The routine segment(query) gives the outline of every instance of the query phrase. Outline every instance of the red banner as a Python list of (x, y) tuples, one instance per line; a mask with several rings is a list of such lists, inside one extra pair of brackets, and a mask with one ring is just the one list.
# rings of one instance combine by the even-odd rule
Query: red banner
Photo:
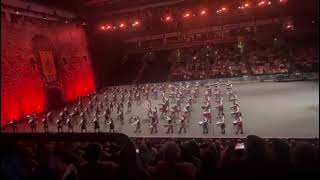
[(43, 73), (46, 79), (46, 81), (50, 81), (49, 82), (57, 80), (56, 79), (56, 70), (53, 57), (51, 51), (40, 51), (39, 53), (42, 65), (42, 67)]

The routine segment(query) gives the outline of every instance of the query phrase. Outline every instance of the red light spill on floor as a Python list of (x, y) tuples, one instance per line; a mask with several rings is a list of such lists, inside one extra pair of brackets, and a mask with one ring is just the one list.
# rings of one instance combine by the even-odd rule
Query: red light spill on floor
[(63, 81), (63, 85), (64, 93), (65, 91), (64, 97), (67, 101), (74, 100), (79, 96), (84, 96), (88, 94), (90, 92), (94, 92), (95, 90), (95, 86), (93, 76), (89, 69), (81, 71), (86, 75), (81, 74), (75, 75)]
[[(2, 86), (1, 93), (1, 126), (9, 123), (13, 119), (18, 119), (26, 116), (34, 112), (40, 113), (45, 109), (47, 100), (46, 99), (45, 89), (43, 81), (36, 75), (30, 75), (32, 76), (23, 79), (19, 81), (17, 85), (10, 88)], [(84, 96), (91, 92), (95, 92), (95, 87), (93, 75), (88, 66), (77, 72), (78, 73), (73, 72), (71, 77), (67, 79), (63, 80), (64, 97), (66, 101), (75, 100), (79, 96)]]
[(8, 87), (2, 87), (1, 92), (1, 126), (5, 124), (9, 123), (9, 121), (13, 119), (17, 119), (25, 116), (34, 112), (41, 112), (44, 110), (46, 99), (43, 83), (39, 77), (31, 75), (32, 76), (21, 79), (17, 84), (17, 86)]

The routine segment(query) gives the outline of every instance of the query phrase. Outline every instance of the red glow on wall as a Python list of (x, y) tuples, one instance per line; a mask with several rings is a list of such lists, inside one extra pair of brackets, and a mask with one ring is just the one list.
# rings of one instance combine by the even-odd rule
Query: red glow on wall
[[(18, 120), (33, 113), (41, 113), (46, 109), (49, 97), (46, 93), (46, 85), (42, 76), (42, 68), (33, 66), (29, 58), (37, 56), (32, 47), (32, 40), (35, 35), (41, 35), (47, 37), (55, 46), (49, 50), (56, 55), (57, 65), (57, 78), (58, 84), (62, 86), (62, 91), (65, 101), (75, 100), (78, 96), (84, 96), (91, 92), (95, 91), (94, 79), (90, 64), (90, 58), (88, 54), (87, 42), (84, 30), (81, 28), (69, 25), (51, 26), (53, 28), (43, 28), (36, 23), (30, 28), (18, 23), (13, 25), (9, 22), (5, 21), (5, 19), (1, 19), (1, 48), (1, 102), (1, 126), (7, 124), (14, 119)], [(62, 61), (62, 57), (66, 57), (66, 62)], [(10, 31), (13, 33), (8, 33)]]
[(95, 86), (93, 76), (89, 69), (83, 69), (84, 74), (85, 72), (85, 77), (83, 74), (75, 73), (71, 78), (67, 78), (63, 80), (64, 97), (67, 101), (74, 100), (79, 96), (83, 96), (87, 95), (87, 94), (95, 91)]
[(44, 85), (40, 77), (33, 73), (30, 73), (30, 76), (21, 79), (15, 82), (17, 84), (14, 86), (2, 87), (1, 92), (1, 126), (5, 124), (9, 123), (10, 120), (14, 119), (18, 119), (34, 112), (41, 112), (45, 109), (46, 98), (44, 89)]

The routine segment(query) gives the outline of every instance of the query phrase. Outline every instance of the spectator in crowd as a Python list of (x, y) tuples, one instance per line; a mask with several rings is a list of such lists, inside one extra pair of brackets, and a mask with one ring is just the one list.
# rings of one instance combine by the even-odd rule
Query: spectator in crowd
[(157, 163), (155, 167), (151, 167), (150, 170), (155, 180), (174, 180), (179, 179), (190, 180), (195, 179), (195, 168), (192, 164), (184, 162), (177, 162), (180, 155), (180, 149), (175, 142), (169, 141), (164, 144), (162, 151), (162, 156), (163, 154), (162, 160)]
[(85, 151), (85, 158), (87, 162), (83, 163), (79, 168), (79, 180), (85, 180), (96, 179), (94, 180), (103, 179), (119, 179), (119, 166), (112, 162), (103, 162), (99, 161), (99, 158), (101, 154), (101, 146), (98, 144), (88, 144)]

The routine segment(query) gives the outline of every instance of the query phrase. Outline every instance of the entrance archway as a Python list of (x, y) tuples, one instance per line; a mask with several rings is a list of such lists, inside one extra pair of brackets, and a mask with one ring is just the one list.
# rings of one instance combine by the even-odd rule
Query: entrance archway
[(63, 105), (64, 104), (64, 100), (63, 95), (61, 89), (57, 88), (50, 88), (48, 89), (47, 90), (47, 108), (50, 109), (56, 109)]

